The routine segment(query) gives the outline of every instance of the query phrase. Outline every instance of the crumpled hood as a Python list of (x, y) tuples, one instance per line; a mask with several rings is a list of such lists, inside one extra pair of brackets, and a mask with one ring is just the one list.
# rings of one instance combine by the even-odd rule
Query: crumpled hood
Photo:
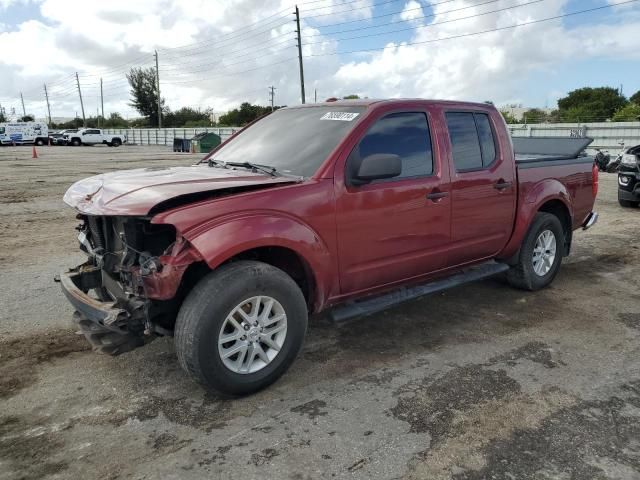
[(217, 190), (264, 185), (265, 187), (280, 183), (290, 183), (297, 180), (286, 177), (274, 177), (241, 169), (212, 168), (205, 164), (183, 167), (154, 167), (120, 171), (102, 174), (81, 180), (73, 184), (64, 195), (64, 202), (82, 213), (93, 215), (146, 215), (158, 203), (180, 196), (203, 192), (212, 192)]

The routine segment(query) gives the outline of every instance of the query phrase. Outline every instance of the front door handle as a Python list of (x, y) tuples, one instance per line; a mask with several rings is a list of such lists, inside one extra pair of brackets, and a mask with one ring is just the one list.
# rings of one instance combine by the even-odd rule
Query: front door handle
[(449, 194), (448, 192), (444, 192), (435, 190), (430, 193), (426, 195), (426, 198), (435, 202), (436, 201), (443, 198), (447, 197)]
[(512, 182), (507, 182), (501, 179), (495, 185), (494, 183), (494, 188), (498, 190), (502, 190), (510, 188), (512, 186)]

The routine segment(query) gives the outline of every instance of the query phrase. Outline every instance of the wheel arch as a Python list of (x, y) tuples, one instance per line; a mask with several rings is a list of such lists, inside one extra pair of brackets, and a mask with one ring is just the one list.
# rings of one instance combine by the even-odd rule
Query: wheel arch
[[(543, 195), (543, 190), (537, 188), (539, 195), (534, 195), (532, 191), (527, 197), (523, 205), (519, 205), (513, 234), (510, 241), (497, 258), (511, 265), (517, 262), (522, 244), (537, 214), (543, 212), (555, 215), (561, 222), (565, 235), (563, 256), (569, 255), (571, 247), (573, 232), (573, 217), (570, 196), (564, 185), (553, 179), (553, 191)], [(541, 182), (540, 187), (544, 187), (545, 182)]]
[(572, 226), (572, 216), (568, 207), (561, 199), (553, 199), (547, 201), (539, 207), (537, 212), (543, 212), (555, 215), (560, 221), (563, 227), (564, 235), (564, 247), (563, 256), (568, 256), (571, 249), (572, 235), (573, 231)]
[(310, 226), (290, 216), (261, 213), (228, 219), (207, 228), (202, 226), (183, 235), (198, 252), (210, 270), (214, 270), (225, 264), (239, 260), (256, 260), (269, 264), (286, 272), (300, 287), (305, 297), (310, 312), (316, 312), (322, 309), (331, 293), (331, 286), (336, 284), (331, 273), (337, 271), (333, 265), (334, 257), (330, 254), (328, 246)]

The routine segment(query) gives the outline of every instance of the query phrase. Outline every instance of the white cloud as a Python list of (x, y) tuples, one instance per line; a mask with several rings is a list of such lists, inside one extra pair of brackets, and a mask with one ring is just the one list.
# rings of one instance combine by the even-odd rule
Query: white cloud
[(404, 21), (409, 21), (418, 19), (424, 16), (424, 13), (421, 4), (415, 0), (411, 0), (406, 3), (400, 15), (400, 19)]
[[(506, 4), (474, 7), (461, 12), (445, 13), (452, 8), (448, 5), (435, 5), (434, 10), (435, 16), (428, 27), (416, 29), (410, 41), (399, 45), (391, 44), (388, 49), (373, 54), (364, 60), (345, 64), (335, 73), (336, 84), (347, 85), (346, 90), (366, 91), (370, 97), (391, 97), (395, 96), (481, 100), (493, 100), (499, 103), (518, 97), (522, 86), (530, 72), (555, 68), (564, 62), (579, 58), (583, 59), (605, 57), (640, 59), (640, 41), (633, 31), (640, 31), (640, 23), (637, 19), (621, 22), (613, 28), (609, 25), (581, 27), (567, 29), (560, 20), (462, 38), (440, 41), (436, 40), (466, 33), (495, 29), (561, 14), (567, 0), (552, 0), (492, 14), (446, 23), (441, 22), (468, 17), (499, 8), (503, 8)], [(455, 4), (472, 7), (476, 2), (466, 1)], [(519, 4), (529, 3), (525, 0), (518, 0)], [(424, 42), (416, 45), (405, 44)]]
[[(255, 0), (229, 0), (214, 7), (206, 0), (143, 0), (136, 2), (121, 0), (42, 0), (39, 11), (46, 22), (32, 20), (12, 26), (12, 30), (0, 34), (0, 75), (3, 80), (0, 101), (4, 107), (19, 106), (19, 91), (24, 92), (28, 110), (41, 117), (44, 113), (43, 82), (47, 82), (51, 95), (53, 115), (73, 114), (79, 108), (74, 72), (79, 71), (87, 111), (93, 113), (98, 104), (100, 76), (104, 79), (105, 112), (117, 111), (134, 113), (128, 104), (128, 87), (124, 75), (131, 65), (154, 66), (153, 51), (159, 49), (162, 94), (173, 109), (186, 105), (225, 110), (244, 100), (267, 104), (269, 85), (276, 86), (276, 104), (297, 104), (300, 92), (293, 17), (294, 0), (282, 0), (278, 3)], [(460, 0), (432, 5), (434, 17), (421, 27), (426, 9), (419, 0), (407, 0), (392, 29), (415, 27), (405, 43), (389, 43), (386, 50), (350, 56), (326, 55), (367, 46), (338, 41), (311, 26), (371, 17), (373, 0), (362, 0), (346, 6), (338, 0), (326, 0), (301, 6), (307, 99), (312, 99), (315, 88), (319, 99), (354, 93), (371, 97), (436, 97), (517, 102), (525, 95), (521, 88), (530, 72), (553, 71), (565, 62), (600, 58), (633, 59), (640, 57), (640, 18), (628, 9), (617, 24), (567, 28), (560, 20), (445, 41), (437, 39), (508, 26), (562, 13), (569, 0), (549, 0), (486, 15), (480, 14), (515, 4), (505, 1), (479, 6), (477, 0)], [(0, 0), (0, 8), (6, 5), (18, 0)], [(382, 45), (373, 37), (371, 45)], [(520, 5), (531, 0), (515, 0)]]

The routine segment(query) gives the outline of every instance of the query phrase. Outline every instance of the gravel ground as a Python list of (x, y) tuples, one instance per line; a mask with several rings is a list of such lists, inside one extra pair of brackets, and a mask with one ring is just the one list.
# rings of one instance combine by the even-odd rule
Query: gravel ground
[(190, 164), (198, 156), (172, 153), (161, 147), (43, 147), (35, 160), (28, 148), (0, 148), (0, 270), (0, 479), (204, 479), (412, 478), (419, 479), (640, 479), (640, 247), (639, 240), (640, 210), (622, 210), (616, 202), (616, 176), (603, 174), (597, 208), (602, 216), (592, 231), (576, 233), (574, 254), (566, 260), (553, 286), (541, 292), (528, 293), (510, 289), (501, 278), (476, 283), (396, 307), (383, 313), (336, 327), (324, 316), (312, 319), (304, 350), (288, 374), (269, 389), (244, 399), (228, 400), (207, 393), (186, 379), (178, 366), (172, 340), (165, 337), (115, 359), (94, 354), (70, 326), (71, 309), (52, 280), (55, 273), (83, 259), (77, 251), (74, 214), (60, 199), (71, 182), (97, 172), (147, 165)]

